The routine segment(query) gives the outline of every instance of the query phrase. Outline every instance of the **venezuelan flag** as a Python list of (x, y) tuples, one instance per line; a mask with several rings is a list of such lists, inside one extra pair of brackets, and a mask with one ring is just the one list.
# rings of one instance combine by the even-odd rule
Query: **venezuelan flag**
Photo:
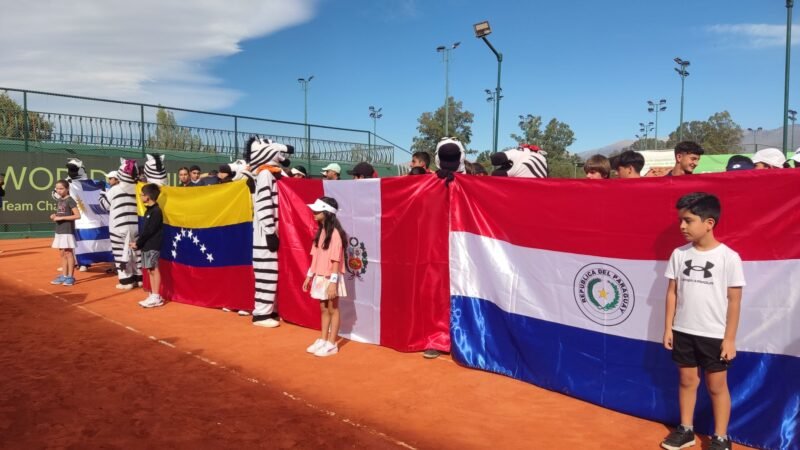
[[(161, 295), (168, 300), (206, 307), (252, 310), (254, 303), (254, 276), (252, 264), (252, 198), (244, 180), (216, 185), (186, 188), (162, 186), (158, 202), (163, 212), (164, 222), (163, 238), (159, 264), (161, 275)], [(139, 216), (144, 214), (145, 208), (139, 197)], [(139, 184), (136, 190), (140, 193), (143, 184)]]

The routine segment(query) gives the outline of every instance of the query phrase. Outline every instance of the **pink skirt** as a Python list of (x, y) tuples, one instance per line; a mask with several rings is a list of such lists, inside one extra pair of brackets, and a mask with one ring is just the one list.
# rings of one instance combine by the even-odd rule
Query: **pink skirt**
[[(312, 281), (310, 293), (312, 298), (323, 301), (328, 300), (327, 295), (327, 289), (329, 282), (326, 276), (315, 276)], [(338, 297), (343, 297), (347, 296), (344, 280), (341, 274), (337, 284)]]

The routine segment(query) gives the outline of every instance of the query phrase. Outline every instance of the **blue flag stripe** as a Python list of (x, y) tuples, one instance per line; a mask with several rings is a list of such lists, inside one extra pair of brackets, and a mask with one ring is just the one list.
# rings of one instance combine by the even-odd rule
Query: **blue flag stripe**
[(102, 227), (94, 228), (75, 229), (75, 239), (79, 241), (88, 240), (100, 240), (109, 239), (109, 230), (107, 226)]
[[(614, 336), (506, 312), (487, 300), (463, 296), (451, 296), (451, 322), (452, 352), (454, 359), (468, 366), (509, 376), (629, 414), (674, 425), (679, 422), (677, 395), (678, 372), (669, 352), (659, 343)], [(796, 381), (790, 381), (787, 374), (800, 373), (800, 358), (784, 355), (744, 352), (738, 352), (727, 375), (732, 397), (731, 437), (738, 442), (752, 446), (772, 448), (798, 448), (798, 429), (800, 398)], [(713, 416), (708, 395), (701, 384), (695, 416), (697, 429), (706, 434), (713, 433)], [(774, 407), (781, 403), (788, 406), (784, 409)], [(779, 403), (774, 399), (788, 399)]]
[(216, 267), (246, 265), (252, 265), (252, 247), (253, 231), (251, 221), (238, 224), (218, 227), (196, 229), (176, 227), (164, 224), (161, 258), (194, 267)]

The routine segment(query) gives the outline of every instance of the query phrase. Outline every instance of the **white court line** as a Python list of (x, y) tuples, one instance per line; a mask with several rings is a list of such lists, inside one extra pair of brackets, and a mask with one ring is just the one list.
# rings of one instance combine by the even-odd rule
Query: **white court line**
[[(320, 413), (336, 419), (350, 426), (385, 440), (397, 446), (412, 450), (416, 450), (416, 448), (406, 443), (368, 426), (353, 421), (345, 417), (340, 416), (335, 412), (312, 404), (300, 397), (284, 391), (282, 394), (286, 397)], [(257, 385), (262, 385), (261, 381), (255, 378), (248, 377), (235, 370), (220, 364), (201, 355), (195, 354), (189, 351), (182, 351), (186, 354), (194, 357), (212, 366), (226, 371), (239, 378)], [(70, 304), (74, 306), (135, 333), (143, 335), (139, 330), (81, 306)], [(176, 350), (181, 351), (173, 344), (153, 336), (145, 336), (149, 339)], [(67, 300), (57, 295), (42, 289), (37, 290), (69, 304)]]

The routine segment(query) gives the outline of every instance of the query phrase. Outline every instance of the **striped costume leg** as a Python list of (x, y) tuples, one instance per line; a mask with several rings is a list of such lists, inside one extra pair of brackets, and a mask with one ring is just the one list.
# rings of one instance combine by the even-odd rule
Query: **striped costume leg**
[(277, 319), (276, 307), (275, 302), (276, 298), (278, 274), (278, 256), (277, 252), (272, 252), (267, 249), (266, 237), (261, 228), (262, 227), (254, 227), (253, 246), (253, 264), (255, 275), (255, 301), (253, 315), (253, 322), (263, 321), (270, 318)]

